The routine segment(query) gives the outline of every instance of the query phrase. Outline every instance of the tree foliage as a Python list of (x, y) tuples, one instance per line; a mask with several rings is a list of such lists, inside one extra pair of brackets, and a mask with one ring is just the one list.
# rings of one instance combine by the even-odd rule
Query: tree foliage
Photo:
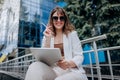
[[(120, 34), (119, 36), (120, 32), (120, 0), (73, 0), (75, 1), (71, 0), (64, 0), (67, 4), (68, 5), (63, 8), (66, 10), (71, 21), (75, 26), (77, 31), (79, 35), (79, 38), (82, 39), (86, 39), (91, 37), (100, 35), (105, 34), (107, 34), (107, 42), (104, 44), (107, 46), (116, 46), (120, 45)], [(55, 0), (58, 1), (62, 1), (60, 0)]]

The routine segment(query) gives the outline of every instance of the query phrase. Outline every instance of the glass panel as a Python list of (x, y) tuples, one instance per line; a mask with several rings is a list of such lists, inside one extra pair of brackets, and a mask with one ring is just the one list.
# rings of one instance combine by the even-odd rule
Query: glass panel
[(43, 36), (43, 32), (45, 28), (46, 23), (47, 25), (49, 15), (51, 10), (56, 4), (51, 0), (28, 0), (30, 1), (26, 0), (21, 0), (20, 18), (19, 25), (19, 41), (18, 46), (21, 47), (41, 47), (41, 44)]

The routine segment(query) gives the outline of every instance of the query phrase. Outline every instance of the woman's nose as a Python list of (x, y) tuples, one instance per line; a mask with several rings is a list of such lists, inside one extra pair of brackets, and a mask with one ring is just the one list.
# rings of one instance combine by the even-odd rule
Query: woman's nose
[(57, 21), (60, 21), (60, 19), (59, 17)]

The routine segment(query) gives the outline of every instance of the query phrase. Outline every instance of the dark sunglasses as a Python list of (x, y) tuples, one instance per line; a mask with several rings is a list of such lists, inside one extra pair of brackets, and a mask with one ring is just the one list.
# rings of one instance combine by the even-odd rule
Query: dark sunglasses
[(58, 17), (60, 21), (65, 21), (65, 17), (63, 16), (57, 17), (59, 16), (54, 16), (51, 18), (55, 21), (58, 21)]

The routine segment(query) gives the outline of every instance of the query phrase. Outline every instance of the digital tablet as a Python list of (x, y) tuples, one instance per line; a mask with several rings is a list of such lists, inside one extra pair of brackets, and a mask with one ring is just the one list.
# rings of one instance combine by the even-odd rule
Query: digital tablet
[(59, 48), (30, 48), (31, 53), (33, 54), (36, 59), (37, 60), (43, 62), (48, 65), (51, 66), (58, 61), (62, 59), (62, 56)]

